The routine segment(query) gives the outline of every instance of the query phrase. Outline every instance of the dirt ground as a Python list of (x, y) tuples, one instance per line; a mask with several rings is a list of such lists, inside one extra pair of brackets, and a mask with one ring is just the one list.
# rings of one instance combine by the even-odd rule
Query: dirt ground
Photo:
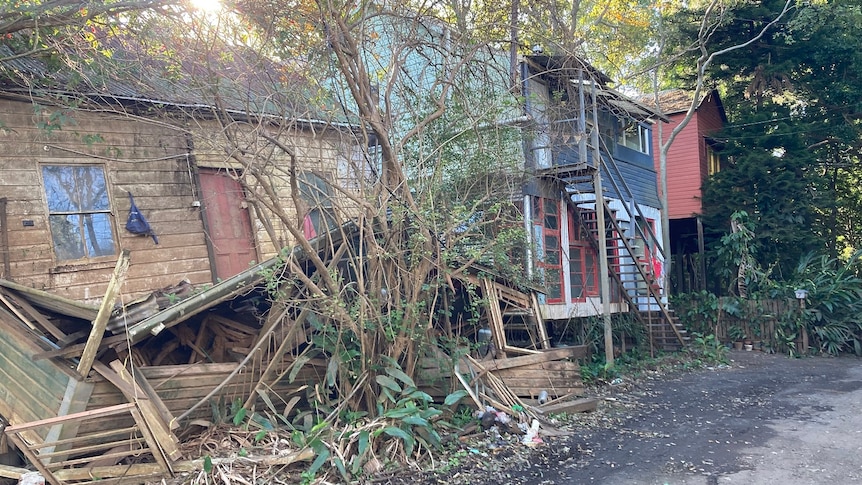
[(731, 365), (670, 375), (657, 372), (600, 391), (603, 399), (597, 412), (578, 416), (572, 425), (573, 435), (549, 440), (533, 450), (518, 444), (496, 448), (492, 445), (469, 445), (438, 467), (438, 473), (409, 473), (374, 481), (387, 484), (612, 484), (705, 485), (730, 484), (825, 484), (834, 485), (862, 483), (862, 359), (817, 357), (797, 359), (757, 352), (730, 351)]

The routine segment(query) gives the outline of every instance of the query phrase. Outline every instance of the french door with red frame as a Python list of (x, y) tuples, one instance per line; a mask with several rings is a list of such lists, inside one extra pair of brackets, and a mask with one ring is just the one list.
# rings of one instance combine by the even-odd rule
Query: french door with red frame
[(532, 218), (535, 237), (542, 239), (537, 246), (537, 266), (542, 274), (546, 291), (546, 302), (551, 304), (564, 302), (563, 289), (563, 280), (560, 205), (560, 200), (537, 197), (533, 197)]
[(582, 234), (580, 221), (576, 218), (582, 217), (580, 213), (569, 208), (568, 214), (569, 262), (570, 290), (571, 302), (585, 302), (587, 297), (599, 297), (598, 266), (598, 255), (584, 234)]

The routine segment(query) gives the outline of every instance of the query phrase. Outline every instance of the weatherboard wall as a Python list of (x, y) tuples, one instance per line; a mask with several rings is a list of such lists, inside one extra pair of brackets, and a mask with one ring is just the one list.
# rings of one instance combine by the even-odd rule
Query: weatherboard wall
[[(9, 314), (4, 310), (0, 310), (0, 385), (0, 415), (14, 425), (70, 414), (84, 410), (93, 390), (93, 384), (78, 380), (63, 362), (50, 359), (33, 360), (33, 356), (45, 350), (41, 346), (42, 340), (27, 329), (21, 321)], [(77, 429), (75, 425), (59, 426), (50, 431), (56, 438), (73, 437)]]
[[(668, 214), (670, 219), (681, 219), (693, 217), (702, 212), (701, 200), (703, 183), (708, 175), (707, 137), (719, 130), (723, 124), (721, 110), (714, 95), (710, 95), (700, 105), (689, 122), (676, 137), (667, 154)], [(668, 116), (672, 120), (662, 127), (662, 139), (666, 141), (672, 131), (684, 119), (685, 113), (678, 113)], [(659, 172), (660, 166), (658, 136), (658, 128), (653, 128), (656, 171)]]
[[(7, 225), (9, 273), (6, 278), (27, 286), (49, 291), (74, 300), (98, 302), (106, 288), (120, 251), (127, 248), (132, 252), (131, 264), (123, 290), (123, 295), (135, 295), (175, 284), (185, 277), (195, 284), (211, 282), (208, 256), (200, 214), (193, 205), (194, 195), (186, 138), (182, 131), (163, 123), (150, 122), (136, 117), (78, 111), (62, 112), (47, 108), (36, 109), (32, 103), (0, 100), (0, 135), (4, 148), (0, 170), (0, 194), (7, 199)], [(41, 167), (46, 164), (103, 167), (106, 175), (115, 244), (114, 254), (76, 260), (59, 260), (54, 250)], [(158, 246), (151, 237), (134, 235), (124, 229), (130, 206), (128, 192), (132, 192), (136, 203), (158, 236)], [(57, 119), (61, 113), (62, 123), (51, 129), (45, 125)]]

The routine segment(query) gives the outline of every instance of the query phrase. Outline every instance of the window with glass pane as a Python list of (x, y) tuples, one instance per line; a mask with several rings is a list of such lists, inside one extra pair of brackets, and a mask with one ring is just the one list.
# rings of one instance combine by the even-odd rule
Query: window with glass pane
[(708, 146), (707, 147), (708, 175), (713, 175), (719, 172), (721, 165), (719, 155), (712, 147)]
[(43, 165), (42, 170), (49, 215), (49, 222), (56, 256), (58, 260), (64, 261), (115, 255), (115, 245), (110, 206), (104, 169), (100, 166)]
[(533, 206), (534, 226), (534, 236), (537, 242), (536, 255), (538, 268), (543, 277), (546, 289), (547, 303), (563, 303), (563, 274), (559, 200), (535, 197)]
[(559, 230), (558, 203), (558, 201), (550, 199), (544, 199), (544, 225), (546, 229), (555, 230)]
[(623, 122), (622, 126), (617, 139), (618, 143), (631, 149), (639, 151), (643, 153), (649, 153), (649, 134), (647, 128), (632, 120), (628, 120)]
[(571, 285), (571, 299), (574, 301), (582, 300), (585, 296), (585, 278), (583, 264), (583, 252), (581, 247), (575, 246), (570, 246), (570, 258), (569, 265)]
[(596, 252), (587, 240), (581, 239), (580, 225), (576, 222), (577, 218), (582, 218), (584, 214), (568, 209), (569, 245), (569, 260), (570, 294), (571, 302), (583, 302), (588, 297), (598, 296), (598, 284), (597, 259)]
[(301, 172), (298, 178), (300, 194), (304, 202), (308, 204), (309, 210), (303, 225), (305, 236), (309, 238), (323, 234), (338, 226), (335, 222), (330, 182), (322, 176), (312, 172)]

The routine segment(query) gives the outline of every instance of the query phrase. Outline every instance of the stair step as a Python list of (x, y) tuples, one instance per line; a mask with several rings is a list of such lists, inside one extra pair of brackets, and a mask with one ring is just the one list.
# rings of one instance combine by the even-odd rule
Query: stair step
[(513, 317), (518, 316), (522, 317), (527, 316), (531, 317), (535, 315), (532, 310), (528, 309), (520, 309), (518, 310), (507, 310), (502, 312), (502, 316), (509, 316)]

